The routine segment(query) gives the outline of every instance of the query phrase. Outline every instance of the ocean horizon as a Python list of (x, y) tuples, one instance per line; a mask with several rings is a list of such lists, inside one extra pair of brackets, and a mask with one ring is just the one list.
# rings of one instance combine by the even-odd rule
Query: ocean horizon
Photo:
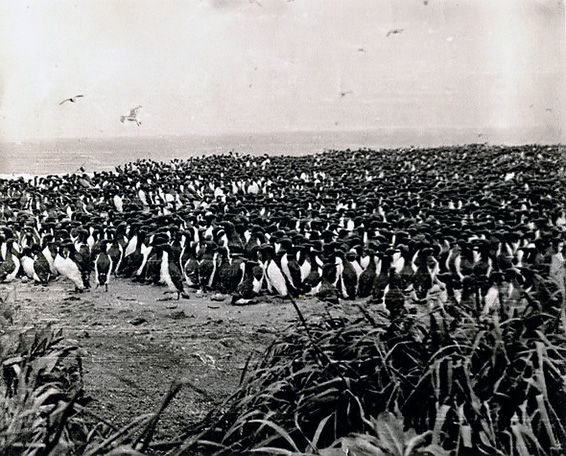
[(381, 149), (391, 148), (452, 146), (483, 143), (494, 145), (558, 144), (559, 137), (554, 141), (547, 140), (556, 136), (545, 132), (535, 132), (525, 129), (506, 132), (468, 127), (459, 128), (437, 127), (431, 128), (389, 127), (379, 130), (365, 131), (345, 131), (246, 133), (200, 136), (85, 138), (50, 139), (18, 142), (0, 142), (0, 175), (4, 177), (23, 175), (65, 174), (76, 172), (82, 168), (87, 172), (110, 171), (121, 165), (141, 159), (165, 161), (233, 152), (244, 155), (298, 155), (318, 153), (328, 150), (360, 149), (364, 148)]

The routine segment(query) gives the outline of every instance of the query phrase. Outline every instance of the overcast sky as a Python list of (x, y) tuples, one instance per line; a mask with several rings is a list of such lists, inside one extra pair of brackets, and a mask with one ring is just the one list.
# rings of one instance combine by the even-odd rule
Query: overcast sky
[[(566, 51), (564, 4), (557, 0), (166, 0), (103, 0), (51, 1), (0, 0), (0, 138), (14, 141), (41, 138), (181, 135), (306, 130), (368, 130), (393, 126), (428, 127), (499, 128), (510, 132), (533, 128), (544, 131), (550, 141), (564, 140), (566, 96)], [(120, 117), (139, 104), (143, 106), (140, 112), (141, 126), (120, 122)], [(76, 94), (85, 94), (75, 103), (58, 103)]]

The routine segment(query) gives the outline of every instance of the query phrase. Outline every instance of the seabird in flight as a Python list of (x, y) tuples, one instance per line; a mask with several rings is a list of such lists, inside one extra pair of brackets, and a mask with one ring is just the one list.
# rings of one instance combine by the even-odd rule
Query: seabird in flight
[(66, 102), (68, 101), (72, 103), (75, 103), (79, 97), (80, 98), (84, 97), (84, 95), (83, 95), (76, 95), (74, 96), (66, 99), (60, 102), (59, 105), (61, 105)]
[(386, 36), (388, 37), (393, 34), (399, 34), (405, 30), (403, 29), (391, 29), (393, 30), (389, 30)]
[(120, 120), (123, 124), (126, 121), (131, 121), (135, 122), (139, 126), (141, 125), (141, 121), (139, 121), (137, 117), (138, 115), (138, 110), (143, 107), (141, 105), (131, 109), (129, 114), (125, 116), (120, 116)]

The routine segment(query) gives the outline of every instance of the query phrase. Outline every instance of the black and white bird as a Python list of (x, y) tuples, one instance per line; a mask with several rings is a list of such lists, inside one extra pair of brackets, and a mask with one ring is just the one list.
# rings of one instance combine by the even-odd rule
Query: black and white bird
[(126, 121), (130, 121), (135, 122), (137, 126), (141, 126), (141, 121), (139, 121), (138, 116), (138, 112), (142, 107), (141, 105), (131, 109), (129, 114), (124, 116), (120, 116), (120, 120), (123, 124)]
[(338, 280), (338, 272), (336, 263), (326, 263), (322, 269), (322, 275), (320, 283), (320, 286), (316, 287), (316, 297), (322, 301), (333, 304), (339, 304), (339, 292), (335, 284)]
[[(49, 262), (45, 255), (44, 251), (42, 251), (40, 246), (34, 247), (32, 245), (32, 252), (36, 252), (33, 267), (34, 265), (34, 271), (38, 278), (40, 283), (44, 286), (47, 286), (50, 280), (54, 274), (53, 273)], [(44, 249), (50, 252), (48, 246)]]
[(63, 100), (58, 104), (61, 105), (65, 103), (65, 102), (69, 102), (74, 103), (76, 102), (78, 98), (81, 98), (85, 96), (81, 94), (68, 98)]
[(376, 252), (370, 249), (368, 252), (369, 261), (367, 266), (361, 273), (359, 277), (358, 284), (358, 296), (364, 298), (368, 297), (371, 295), (377, 275), (377, 267), (378, 265)]
[(57, 269), (58, 273), (67, 278), (75, 285), (75, 291), (81, 292), (86, 288), (83, 279), (83, 275), (74, 257), (76, 251), (73, 243), (70, 241), (61, 244), (58, 249), (58, 252), (55, 257), (54, 262), (55, 268)]
[(0, 256), (0, 282), (12, 282), (16, 277), (19, 271), (20, 267), (20, 261), (17, 255), (16, 256), (17, 249), (14, 245), (16, 239), (10, 238), (1, 246), (4, 253)]
[[(233, 296), (232, 303), (244, 300), (249, 300), (258, 295), (261, 289), (261, 283), (258, 288), (256, 285), (256, 279), (253, 273), (255, 267), (260, 268), (257, 262), (249, 260), (245, 260), (243, 264), (243, 276), (241, 282), (238, 284), (236, 292)], [(263, 275), (260, 274), (260, 281)]]
[(43, 239), (42, 244), (43, 249), (42, 252), (43, 256), (48, 263), (50, 268), (51, 274), (53, 276), (57, 276), (58, 272), (54, 264), (54, 259), (57, 253), (57, 247), (53, 241), (53, 235), (48, 235)]
[(301, 268), (293, 255), (288, 253), (292, 251), (292, 247), (289, 245), (286, 250), (280, 250), (276, 256), (277, 262), (286, 280), (288, 291), (292, 291), (294, 295), (302, 294)]
[(100, 286), (104, 286), (105, 291), (108, 292), (108, 284), (113, 268), (113, 262), (108, 252), (109, 248), (109, 240), (102, 240), (101, 242), (100, 251), (97, 255), (94, 263), (94, 267), (95, 279), (96, 287)]
[(161, 282), (165, 284), (169, 289), (170, 292), (177, 293), (177, 300), (179, 300), (181, 295), (184, 294), (183, 277), (180, 267), (175, 260), (171, 246), (166, 244), (161, 247), (162, 253), (160, 267), (160, 276)]
[(274, 292), (280, 296), (285, 297), (288, 295), (288, 289), (285, 277), (275, 259), (275, 248), (269, 244), (264, 246), (260, 250), (260, 265), (264, 270), (267, 286), (270, 293)]
[(217, 287), (220, 293), (231, 294), (237, 291), (238, 286), (242, 282), (245, 269), (245, 264), (239, 255), (233, 258), (228, 257), (228, 251), (226, 247), (221, 247), (218, 249), (219, 257), (219, 264), (217, 272)]
[(116, 278), (117, 272), (120, 268), (123, 257), (123, 248), (118, 240), (114, 239), (110, 244), (108, 248), (107, 252), (109, 256), (112, 261), (112, 268), (111, 272)]
[(199, 280), (198, 272), (199, 270), (199, 262), (196, 257), (196, 253), (194, 251), (195, 246), (192, 246), (187, 249), (188, 250), (186, 260), (183, 265), (182, 269), (186, 284), (190, 287), (198, 288)]
[(21, 267), (28, 278), (37, 282), (41, 282), (35, 271), (34, 265), (35, 261), (35, 256), (32, 247), (27, 247), (22, 250), (22, 254), (20, 258)]
[(213, 289), (215, 283), (218, 264), (217, 258), (218, 258), (217, 244), (213, 241), (207, 241), (201, 262), (199, 262), (197, 271), (200, 289), (201, 292), (205, 292)]

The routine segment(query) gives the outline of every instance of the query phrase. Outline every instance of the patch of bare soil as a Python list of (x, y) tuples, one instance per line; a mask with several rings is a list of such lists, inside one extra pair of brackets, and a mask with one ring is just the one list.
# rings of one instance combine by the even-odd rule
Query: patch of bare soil
[[(52, 323), (55, 328), (63, 328), (65, 338), (75, 340), (84, 351), (84, 392), (93, 399), (88, 408), (118, 428), (140, 415), (156, 410), (172, 381), (183, 378), (187, 383), (163, 415), (158, 430), (160, 439), (174, 438), (188, 425), (202, 419), (210, 409), (231, 395), (237, 388), (247, 359), (253, 351), (259, 355), (272, 342), (278, 332), (296, 321), (297, 315), (291, 303), (277, 298), (266, 298), (256, 304), (245, 306), (232, 306), (229, 297), (223, 301), (212, 300), (213, 296), (191, 293), (190, 298), (165, 301), (164, 288), (137, 284), (124, 280), (116, 280), (111, 283), (108, 292), (96, 288), (80, 294), (72, 292), (72, 284), (60, 278), (45, 288), (28, 282), (17, 282), (2, 286), (2, 294), (11, 293), (16, 307), (12, 331), (26, 326)], [(314, 299), (298, 301), (306, 316), (320, 310), (323, 304)]]

